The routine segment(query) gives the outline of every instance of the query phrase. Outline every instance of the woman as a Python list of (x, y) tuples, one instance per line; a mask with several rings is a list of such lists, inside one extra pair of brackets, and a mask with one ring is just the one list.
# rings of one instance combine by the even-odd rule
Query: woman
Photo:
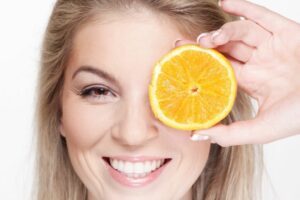
[[(153, 116), (149, 106), (147, 90), (153, 64), (163, 55), (172, 49), (175, 41), (180, 37), (193, 42), (200, 33), (216, 30), (233, 18), (221, 11), (216, 1), (169, 1), (91, 0), (58, 0), (53, 11), (46, 33), (43, 47), (42, 66), (40, 73), (38, 116), (38, 146), (37, 199), (71, 200), (76, 199), (205, 199), (254, 199), (255, 184), (255, 175), (260, 175), (261, 150), (258, 145), (248, 145), (225, 147), (210, 143), (210, 139), (196, 143), (189, 139), (190, 132), (175, 130), (162, 124)], [(235, 106), (222, 124), (230, 124), (238, 120), (245, 120), (251, 118), (253, 114), (250, 100), (247, 95), (239, 91)], [(225, 43), (222, 39), (224, 49), (218, 48), (226, 53)], [(202, 38), (207, 42), (212, 38)], [(219, 142), (217, 138), (211, 135), (215, 141)], [(234, 59), (236, 57), (227, 51)]]

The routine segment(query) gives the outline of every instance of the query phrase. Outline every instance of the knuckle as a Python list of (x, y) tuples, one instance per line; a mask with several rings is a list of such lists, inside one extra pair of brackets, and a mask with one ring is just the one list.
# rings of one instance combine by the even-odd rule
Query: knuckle
[(222, 146), (224, 148), (231, 146), (227, 144), (222, 144), (219, 146)]
[(243, 22), (247, 28), (248, 27), (258, 26), (256, 23), (250, 20), (244, 20)]
[(229, 143), (222, 139), (218, 141), (217, 140), (217, 144), (222, 147), (228, 147), (231, 145), (227, 144)]
[(222, 30), (224, 31), (233, 37), (243, 37), (248, 34), (248, 30), (251, 28), (252, 29), (254, 28), (252, 27), (259, 26), (253, 22), (249, 20), (239, 20), (235, 21), (229, 22), (222, 26)]
[(240, 22), (238, 21), (232, 21), (230, 22), (225, 23), (222, 27), (221, 26), (222, 31), (231, 32), (234, 30), (236, 29), (234, 28), (238, 25), (236, 24)]

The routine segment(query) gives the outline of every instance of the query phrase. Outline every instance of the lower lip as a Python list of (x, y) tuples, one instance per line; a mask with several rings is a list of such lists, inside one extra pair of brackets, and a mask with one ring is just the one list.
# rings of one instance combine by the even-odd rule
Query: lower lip
[(134, 178), (128, 177), (120, 172), (111, 167), (108, 163), (104, 161), (105, 162), (109, 172), (113, 179), (117, 181), (119, 183), (125, 186), (130, 187), (142, 187), (150, 183), (156, 179), (162, 172), (169, 163), (169, 162), (166, 163), (162, 166), (154, 171), (148, 174), (147, 176), (139, 178)]

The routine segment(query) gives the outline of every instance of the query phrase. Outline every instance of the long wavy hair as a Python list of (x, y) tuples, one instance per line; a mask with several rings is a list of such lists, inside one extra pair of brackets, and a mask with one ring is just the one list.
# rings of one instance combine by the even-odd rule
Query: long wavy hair
[[(41, 200), (87, 200), (87, 189), (78, 177), (73, 169), (69, 158), (65, 140), (59, 132), (60, 119), (62, 115), (60, 99), (64, 82), (65, 67), (72, 50), (72, 41), (74, 35), (82, 25), (88, 23), (100, 14), (104, 15), (113, 12), (121, 12), (141, 8), (146, 8), (157, 14), (162, 14), (170, 18), (178, 28), (178, 30), (188, 38), (195, 41), (197, 36), (201, 33), (218, 29), (225, 23), (235, 19), (222, 11), (218, 6), (216, 0), (58, 0), (55, 5), (46, 30), (42, 49), (38, 88), (38, 103), (36, 112), (37, 122), (37, 149), (36, 176), (34, 190), (34, 199)], [(206, 166), (192, 188), (194, 200), (250, 200), (259, 198), (255, 195), (260, 193), (260, 179), (262, 167), (262, 154), (261, 147), (257, 145), (245, 145), (229, 147), (222, 147), (216, 144), (212, 144), (209, 157)], [(250, 98), (239, 89), (233, 110), (222, 122), (226, 125), (238, 120), (245, 120), (253, 117), (254, 114)], [(96, 19), (101, 21), (101, 16)]]

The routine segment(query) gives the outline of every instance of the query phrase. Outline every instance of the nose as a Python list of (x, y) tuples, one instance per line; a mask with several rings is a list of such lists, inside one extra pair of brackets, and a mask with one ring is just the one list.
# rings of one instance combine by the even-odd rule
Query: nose
[(112, 137), (121, 144), (127, 146), (131, 146), (131, 147), (143, 145), (152, 140), (158, 136), (158, 129), (156, 125), (157, 121), (154, 116), (152, 112), (148, 101), (137, 101), (129, 103), (123, 105), (119, 116), (118, 124), (113, 128), (112, 133)]

